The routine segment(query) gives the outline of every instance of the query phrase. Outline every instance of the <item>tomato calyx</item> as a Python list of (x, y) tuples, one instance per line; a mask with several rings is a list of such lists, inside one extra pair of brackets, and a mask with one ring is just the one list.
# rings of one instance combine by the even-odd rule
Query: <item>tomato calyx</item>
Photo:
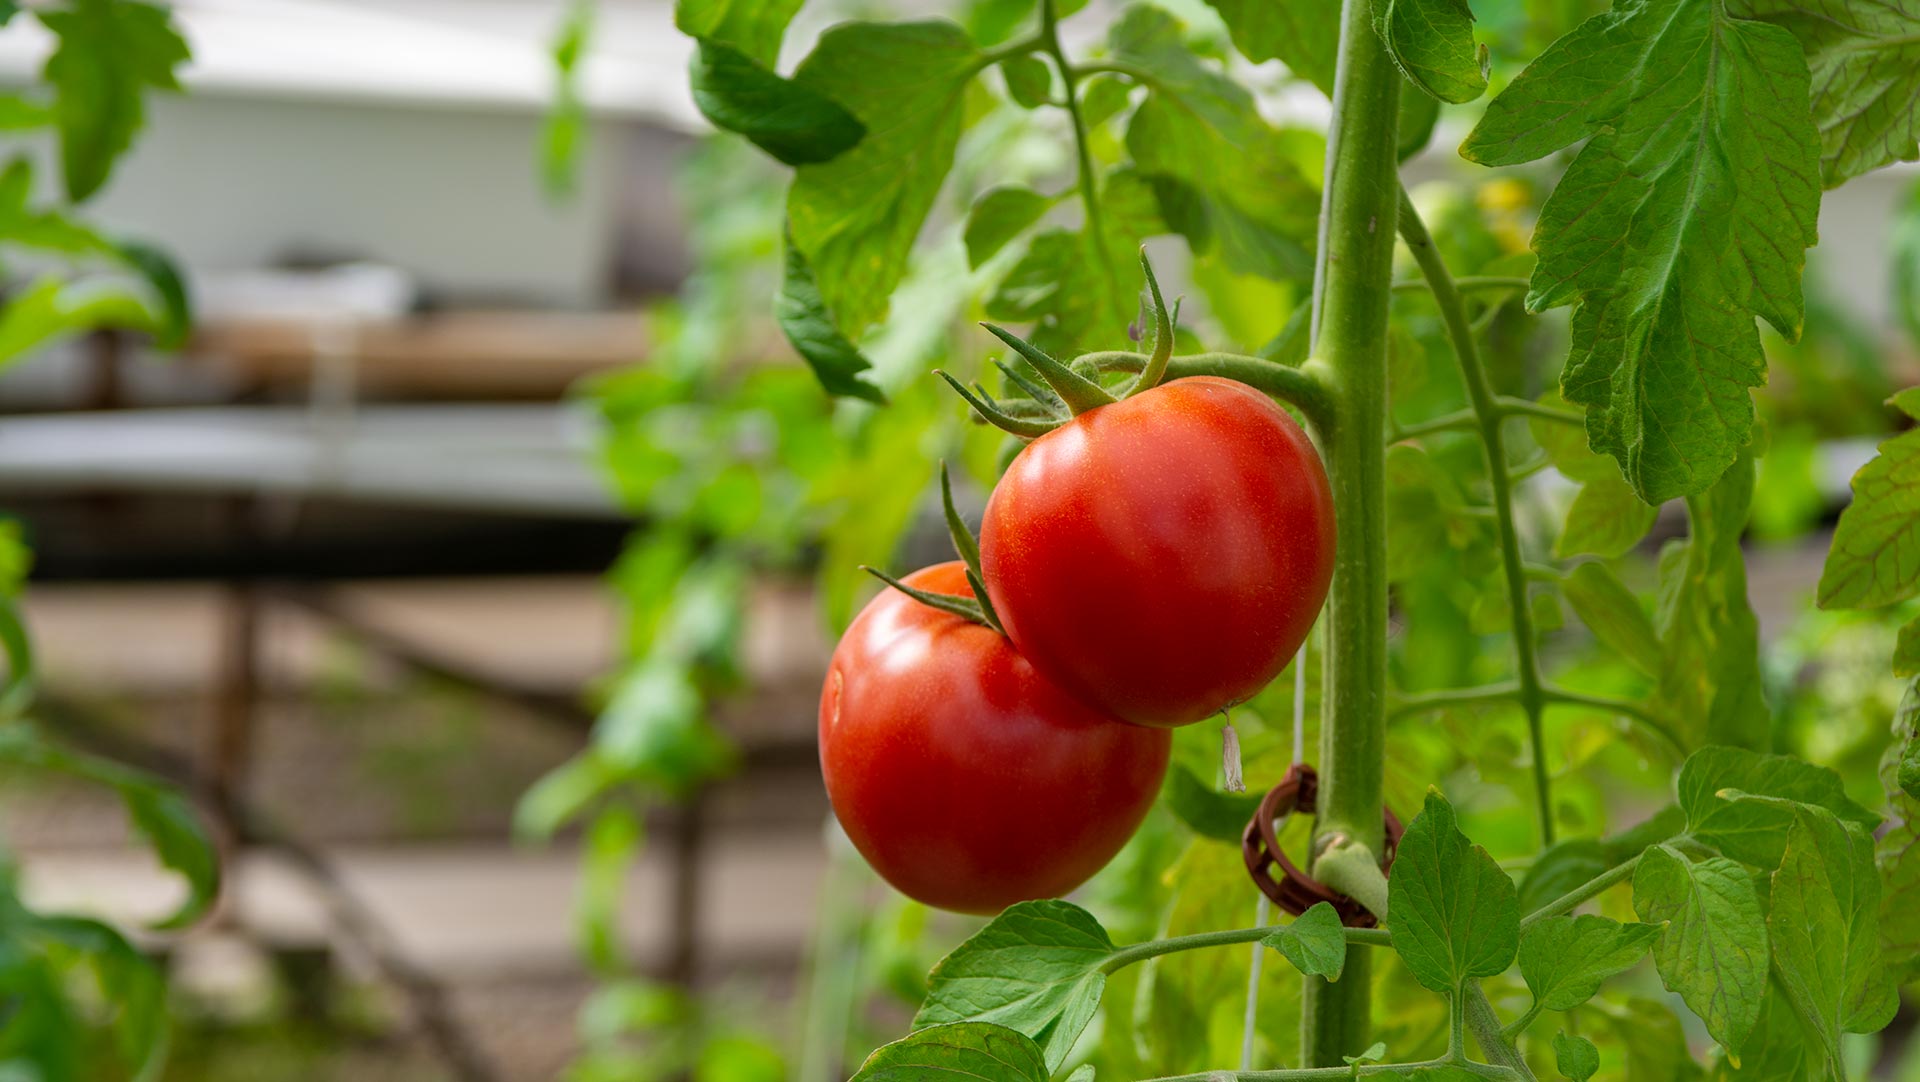
[(973, 594), (972, 598), (920, 590), (867, 565), (860, 565), (862, 570), (921, 604), (958, 616), (991, 629), (1005, 637), (1005, 631), (988, 595), (982, 575), (978, 540), (957, 510), (953, 498), (949, 471), (943, 460), (940, 469), (941, 491), (945, 518), (954, 549), (965, 566), (967, 579)]
[[(1171, 360), (1181, 300), (1168, 309), (1144, 247), (1139, 250), (1153, 324), (1153, 342), (1149, 354), (1094, 353), (1064, 362), (1000, 326), (986, 322), (981, 325), (1026, 360), (1042, 382), (1035, 382), (1015, 366), (996, 359), (992, 362), (1013, 386), (1030, 397), (1002, 402), (977, 381), (970, 388), (945, 371), (934, 370), (983, 420), (1023, 440), (1037, 439), (1082, 413), (1153, 389), (1164, 381)], [(1138, 376), (1112, 391), (1100, 383), (1101, 376), (1114, 371), (1138, 371)]]

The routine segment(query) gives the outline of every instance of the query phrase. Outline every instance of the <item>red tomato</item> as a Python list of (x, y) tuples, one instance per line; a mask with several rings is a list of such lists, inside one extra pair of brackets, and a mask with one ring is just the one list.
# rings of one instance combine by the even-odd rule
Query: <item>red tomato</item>
[(1035, 440), (1018, 455), (989, 499), (981, 532), (983, 575), (993, 605), (1014, 644), (1040, 671), (1084, 699), (1139, 725), (1179, 726), (1200, 720), (1256, 693), (1284, 668), (1307, 634), (1327, 594), (1334, 562), (1335, 532), (1330, 488), (1318, 455), (1300, 427), (1271, 399), (1244, 384), (1216, 377), (1189, 377), (1087, 412)]
[[(901, 892), (932, 906), (969, 913), (992, 914), (1018, 901), (1057, 896), (1076, 888), (1107, 863), (1131, 836), (1154, 801), (1168, 762), (1170, 733), (1121, 723), (1072, 697), (1041, 676), (998, 632), (887, 590), (874, 599), (847, 629), (834, 654), (820, 703), (819, 736), (823, 774), (834, 811), (851, 840), (878, 873)], [(931, 592), (971, 596), (962, 563), (950, 562), (918, 570), (903, 582)]]

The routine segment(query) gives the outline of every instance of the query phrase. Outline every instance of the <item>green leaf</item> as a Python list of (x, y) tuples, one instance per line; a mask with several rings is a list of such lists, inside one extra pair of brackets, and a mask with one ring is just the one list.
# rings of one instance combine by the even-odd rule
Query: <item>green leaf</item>
[(674, 13), (675, 26), (688, 36), (727, 44), (749, 59), (769, 69), (775, 65), (788, 26), (804, 0), (677, 0)]
[(168, 350), (177, 349), (184, 345), (192, 327), (191, 304), (184, 278), (170, 256), (159, 248), (138, 241), (123, 241), (114, 248), (119, 257), (143, 277), (158, 301), (158, 314), (151, 328), (155, 346)]
[(1899, 630), (1892, 660), (1893, 675), (1904, 678), (1920, 675), (1920, 616), (1904, 624)]
[(1331, 96), (1339, 39), (1341, 13), (1339, 6), (1318, 0), (1207, 0), (1225, 22), (1237, 50), (1254, 64), (1277, 58), (1292, 72)]
[(595, 6), (587, 0), (573, 0), (562, 20), (551, 47), (555, 78), (553, 98), (543, 122), (541, 135), (540, 169), (543, 186), (549, 198), (558, 202), (570, 197), (576, 189), (580, 151), (587, 138), (587, 112), (580, 90), (580, 62), (588, 49), (593, 31)]
[(1633, 880), (1635, 912), (1644, 923), (1668, 925), (1654, 946), (1655, 964), (1667, 989), (1678, 994), (1704, 1023), (1713, 1038), (1737, 1055), (1757, 1020), (1766, 988), (1769, 956), (1767, 927), (1757, 878), (1741, 864), (1720, 856), (1694, 863), (1664, 844), (1645, 852)]
[(848, 1082), (923, 1082), (932, 1077), (954, 1082), (1046, 1082), (1050, 1073), (1038, 1046), (1029, 1037), (1004, 1027), (981, 1022), (964, 1022), (921, 1029), (872, 1053)]
[(1048, 104), (1053, 91), (1052, 70), (1045, 61), (1031, 53), (1003, 61), (999, 66), (1010, 96), (1014, 102), (1024, 108), (1031, 109)]
[(1547, 1010), (1568, 1011), (1595, 996), (1602, 982), (1634, 966), (1660, 936), (1662, 929), (1650, 924), (1624, 924), (1595, 915), (1547, 917), (1530, 928), (1519, 945), (1518, 960), (1521, 973), (1537, 1003)]
[(1655, 677), (1662, 668), (1662, 652), (1653, 624), (1638, 600), (1606, 565), (1594, 561), (1577, 565), (1561, 582), (1562, 594), (1583, 622), (1604, 645), (1645, 674)]
[(1536, 310), (1574, 303), (1573, 346), (1561, 382), (1568, 401), (1588, 407), (1587, 432), (1594, 448), (1618, 459), (1635, 490), (1649, 503), (1706, 490), (1751, 440), (1754, 414), (1749, 389), (1764, 382), (1765, 362), (1753, 318), (1760, 315), (1791, 340), (1804, 319), (1800, 282), (1805, 248), (1813, 244), (1819, 198), (1818, 137), (1807, 109), (1808, 75), (1798, 44), (1779, 26), (1730, 18), (1721, 4), (1674, 0), (1619, 0), (1613, 11), (1590, 19), (1547, 50), (1492, 102), (1461, 150), (1464, 156), (1490, 166), (1531, 161), (1591, 136), (1543, 208), (1532, 243), (1539, 256), (1526, 304)]
[(81, 332), (108, 326), (157, 332), (162, 324), (144, 297), (121, 282), (97, 280), (66, 281), (57, 276), (47, 276), (22, 291), (9, 296), (0, 310), (0, 365), (15, 360), (31, 350)]
[(187, 798), (177, 789), (149, 775), (47, 742), (30, 724), (16, 722), (0, 725), (0, 762), (59, 773), (112, 788), (120, 798), (132, 824), (163, 865), (184, 879), (190, 895), (174, 913), (153, 926), (162, 930), (180, 929), (196, 921), (218, 896), (220, 875), (217, 852)]
[(1587, 1082), (1599, 1070), (1599, 1057), (1597, 1047), (1585, 1038), (1562, 1031), (1555, 1035), (1553, 1042), (1557, 1070), (1564, 1077), (1577, 1082)]
[(1842, 1032), (1875, 1033), (1892, 1019), (1898, 1004), (1896, 993), (1878, 959), (1880, 884), (1870, 835), (1823, 810), (1796, 804), (1782, 862), (1772, 879), (1768, 925), (1776, 961), (1775, 970), (1789, 1003), (1820, 1042), (1835, 1078), (1846, 1078), (1840, 1046)]
[(1487, 49), (1475, 45), (1472, 30), (1474, 18), (1466, 0), (1382, 0), (1373, 9), (1374, 28), (1388, 52), (1407, 79), (1422, 92), (1444, 103), (1464, 103), (1479, 97), (1487, 88)]
[(1272, 932), (1260, 941), (1265, 946), (1278, 951), (1303, 975), (1324, 977), (1329, 981), (1338, 981), (1344, 969), (1347, 951), (1344, 926), (1332, 906), (1324, 901), (1310, 907), (1292, 922)]
[(1869, 831), (1879, 824), (1879, 816), (1849, 799), (1838, 773), (1790, 756), (1767, 755), (1740, 748), (1713, 746), (1694, 752), (1680, 768), (1675, 793), (1687, 815), (1689, 833), (1733, 858), (1768, 871), (1778, 866), (1795, 813), (1789, 804), (1718, 795), (1731, 789), (1741, 796), (1765, 797), (1819, 807)]
[(1920, 112), (1920, 6), (1909, 0), (1824, 5), (1806, 0), (1729, 0), (1729, 11), (1739, 17), (1762, 19), (1792, 31), (1805, 50), (1812, 73), (1812, 112), (1820, 133), (1822, 175), (1827, 188), (1834, 188), (1851, 178), (1896, 161), (1911, 161), (1920, 156)]
[(1508, 968), (1517, 953), (1519, 916), (1516, 887), (1489, 854), (1459, 831), (1453, 809), (1437, 791), (1429, 790), (1423, 812), (1406, 828), (1389, 881), (1389, 921), (1394, 947), (1418, 981), (1431, 990), (1454, 994), (1467, 979), (1495, 976)]
[(742, 135), (783, 164), (798, 166), (832, 161), (858, 144), (868, 131), (861, 121), (829, 97), (766, 69), (747, 55), (722, 42), (699, 39), (690, 66), (691, 93), (702, 114), (717, 127)]
[(1673, 1011), (1663, 1003), (1645, 998), (1635, 997), (1628, 1000), (1623, 1011), (1611, 1016), (1618, 1043), (1626, 1052), (1625, 1082), (1690, 1082), (1703, 1076), (1692, 1057), (1686, 1031)]
[(1894, 784), (1908, 797), (1920, 800), (1920, 680), (1909, 684), (1896, 711), (1895, 734), (1900, 745), (1894, 772)]
[(34, 210), (28, 205), (33, 189), (32, 167), (29, 158), (15, 158), (0, 175), (0, 244), (19, 245), (68, 256), (118, 255), (116, 247), (93, 229), (55, 210)]
[(1110, 237), (1104, 249), (1098, 247), (1090, 234), (1078, 230), (1048, 229), (1034, 236), (1023, 256), (985, 301), (984, 311), (990, 319), (1012, 322), (1033, 322), (1038, 324), (1028, 340), (1056, 355), (1067, 356), (1102, 348), (1117, 348), (1126, 344), (1125, 329), (1138, 313), (1136, 279), (1123, 279), (1116, 264), (1115, 240)]
[(1777, 979), (1771, 985), (1766, 996), (1759, 1022), (1748, 1039), (1737, 1064), (1723, 1058), (1714, 1076), (1718, 1082), (1806, 1082), (1824, 1077), (1824, 1070), (1819, 1064), (1809, 1062), (1809, 1049), (1802, 1023), (1784, 999), (1784, 993)]
[(19, 131), (36, 129), (51, 123), (53, 118), (52, 111), (47, 105), (17, 94), (0, 94), (0, 131)]
[(1133, 90), (1132, 84), (1116, 76), (1104, 74), (1096, 74), (1081, 84), (1081, 110), (1084, 122), (1091, 128), (1097, 127), (1126, 109), (1130, 103)]
[(1127, 125), (1126, 144), (1139, 170), (1155, 180), (1166, 222), (1187, 237), (1198, 253), (1218, 252), (1231, 269), (1274, 279), (1309, 275), (1317, 218), (1317, 198), (1313, 185), (1299, 173), (1276, 132), (1260, 115), (1249, 92), (1220, 70), (1202, 62), (1185, 43), (1181, 23), (1157, 7), (1141, 4), (1127, 8), (1108, 36), (1114, 57), (1151, 75), (1151, 89)]
[(588, 805), (623, 780), (620, 772), (601, 755), (589, 748), (540, 777), (520, 798), (514, 810), (513, 832), (516, 839), (525, 842), (545, 841), (583, 812)]
[(1685, 543), (1671, 544), (1661, 554), (1659, 602), (1655, 616), (1663, 651), (1656, 704), (1660, 715), (1680, 721), (1683, 741), (1690, 746), (1708, 743), (1760, 748), (1768, 740), (1772, 721), (1763, 693), (1757, 620), (1748, 601), (1744, 555), (1739, 543), (1748, 518), (1754, 482), (1752, 460), (1744, 452), (1708, 493), (1687, 498), (1691, 535)]
[(1037, 222), (1055, 202), (1053, 198), (1023, 186), (999, 186), (984, 192), (970, 207), (964, 230), (964, 238), (970, 267), (978, 267), (1018, 235)]
[(1901, 815), (1900, 821), (1883, 835), (1876, 844), (1876, 861), (1882, 884), (1880, 919), (1881, 957), (1889, 978), (1897, 987), (1920, 977), (1920, 820), (1920, 808), (1911, 797), (1894, 801)]
[(733, 761), (732, 747), (705, 719), (704, 702), (687, 667), (659, 658), (648, 658), (621, 675), (611, 699), (596, 721), (593, 734), (595, 747), (615, 769), (671, 792), (677, 792), (724, 771)]
[[(108, 1022), (121, 1060), (128, 1067), (129, 1077), (145, 1080), (159, 1078), (166, 1056), (170, 1028), (165, 981), (158, 969), (117, 930), (97, 920), (74, 916), (10, 913), (14, 941), (25, 940), (43, 948), (50, 960), (63, 970), (76, 963), (91, 970), (102, 998), (112, 1007)], [(14, 1052), (22, 1015), (30, 1011), (20, 1006), (9, 1027), (15, 1034), (7, 1047)]]
[(1238, 845), (1247, 825), (1257, 810), (1261, 797), (1254, 794), (1238, 794), (1222, 792), (1203, 782), (1184, 764), (1174, 763), (1169, 770), (1163, 788), (1163, 797), (1169, 810), (1192, 830), (1201, 836)]
[(949, 170), (962, 125), (966, 87), (980, 68), (982, 55), (960, 27), (942, 20), (895, 23), (847, 23), (828, 29), (792, 77), (796, 85), (844, 105), (869, 131), (857, 145), (829, 161), (799, 166), (788, 199), (791, 239), (810, 265), (826, 310), (834, 314), (836, 325), (855, 336), (886, 313), (889, 296), (904, 274), (910, 251)]
[(120, 155), (127, 150), (144, 122), (143, 93), (150, 88), (179, 91), (174, 69), (189, 60), (189, 46), (176, 30), (166, 8), (130, 1), (83, 0), (71, 7), (37, 11), (38, 19), (58, 40), (43, 69), (42, 78), (55, 89), (54, 116), (60, 139), (65, 188), (70, 202), (82, 202), (104, 185)]
[(1047, 1070), (1058, 1069), (1097, 1009), (1107, 977), (1100, 968), (1115, 950), (1105, 930), (1090, 913), (1064, 900), (1019, 902), (1002, 913), (940, 961), (929, 975), (929, 993), (914, 1020), (916, 1030), (959, 1022), (990, 1022), (1022, 1033), (1042, 1047)]
[(1852, 477), (1852, 502), (1841, 512), (1818, 587), (1818, 606), (1827, 609), (1873, 608), (1912, 598), (1920, 589), (1920, 430), (1910, 430), (1881, 443), (1878, 454)]
[(1583, 483), (1569, 509), (1565, 526), (1554, 547), (1554, 556), (1564, 559), (1584, 554), (1610, 558), (1622, 556), (1636, 546), (1652, 527), (1657, 515), (1657, 508), (1644, 503), (1622, 477), (1615, 473)]
[(634, 858), (643, 838), (643, 827), (636, 812), (629, 806), (614, 804), (602, 809), (585, 829), (580, 859), (579, 879), (573, 903), (572, 917), (580, 953), (596, 973), (604, 977), (620, 976), (625, 955), (620, 932), (621, 904)]
[(781, 288), (775, 299), (775, 318), (790, 343), (812, 369), (821, 386), (830, 394), (849, 396), (877, 403), (887, 401), (880, 388), (861, 375), (873, 365), (840, 330), (827, 309), (809, 265), (797, 246), (790, 241), (786, 244), (785, 269)]
[(1399, 101), (1397, 129), (1397, 158), (1402, 164), (1418, 155), (1429, 143), (1439, 116), (1439, 102), (1425, 93), (1407, 93), (1403, 91)]

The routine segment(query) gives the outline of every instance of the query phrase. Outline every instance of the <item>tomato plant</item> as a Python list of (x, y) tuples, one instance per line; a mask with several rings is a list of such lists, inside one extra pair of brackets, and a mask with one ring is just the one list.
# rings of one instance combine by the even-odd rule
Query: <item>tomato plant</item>
[[(850, 625), (830, 664), (821, 699), (819, 725), (822, 770), (836, 814), (854, 844), (884, 878), (909, 896), (943, 908), (991, 915), (1017, 902), (1063, 894), (1079, 886), (1118, 852), (1151, 807), (1166, 769), (1169, 734), (1120, 722), (1058, 688), (994, 630), (891, 590), (874, 599)], [(965, 565), (954, 561), (919, 570), (902, 581), (909, 587), (946, 595), (971, 596)]]
[[(940, 1070), (996, 1080), (1073, 1078), (1589, 1077), (1724, 1078), (1846, 1078), (1919, 967), (1909, 838), (1920, 778), (1910, 696), (1880, 772), (1787, 725), (1793, 682), (1767, 666), (1741, 542), (1750, 520), (1809, 522), (1754, 478), (1805, 469), (1770, 451), (1755, 399), (1772, 354), (1810, 384), (1840, 337), (1801, 290), (1823, 193), (1919, 152), (1914, 12), (1900, 5), (1624, 0), (1599, 13), (1585, 5), (1409, 0), (1152, 5), (972, 3), (943, 18), (833, 25), (788, 74), (777, 65), (789, 11), (681, 0), (677, 22), (696, 39), (693, 91), (708, 117), (790, 167), (776, 318), (827, 392), (879, 405), (916, 389), (939, 361), (972, 414), (1012, 434), (1005, 475), (972, 458), (992, 497), (983, 530), (983, 615), (1082, 698), (1139, 720), (1190, 721), (1234, 700), (1248, 777), (1269, 786), (1297, 759), (1318, 769), (1305, 873), (1380, 918), (1380, 928), (1344, 928), (1328, 909), (1269, 924), (1226, 841), (1253, 809), (1208, 780), (1196, 724), (1177, 730), (1165, 800), (1189, 842), (1169, 856), (1150, 817), (1140, 848), (1166, 860), (1156, 885), (1130, 878), (1129, 896), (1012, 905), (935, 967), (912, 1032), (872, 1054), (858, 1079)], [(1214, 560), (1238, 522), (1268, 521), (1261, 479), (1314, 460), (1294, 439), (1247, 450), (1217, 430), (1202, 442), (1161, 430), (1102, 453), (1091, 434), (1196, 376), (1223, 377), (1299, 410), (1324, 465), (1335, 537), (1325, 613), (1287, 680), (1265, 691), (1319, 605), (1317, 587), (1247, 616), (1272, 582), (1326, 557), (1313, 542), (1265, 565)], [(1823, 607), (1894, 607), (1920, 595), (1920, 566), (1899, 556), (1920, 529), (1903, 434), (1858, 474), (1818, 591)], [(947, 348), (902, 358), (901, 321), (944, 323), (964, 314), (1023, 326), (993, 374)], [(1185, 330), (1131, 267), (1141, 243), (1176, 251), (1198, 296)], [(1440, 131), (1466, 131), (1449, 191), (1402, 187), (1401, 170)], [(1273, 120), (1270, 60), (1329, 99), (1326, 128)], [(1304, 977), (1284, 988), (1229, 945), (1278, 954)], [(1413, 815), (1388, 874), (1382, 806)], [(1920, 631), (1891, 643), (1900, 678), (1920, 672)], [(1654, 557), (1646, 538), (1667, 503), (1684, 529)], [(1160, 512), (1205, 524), (1162, 541)], [(1773, 416), (1796, 416), (1784, 395), (1761, 393)], [(1891, 405), (1920, 419), (1911, 390)]]

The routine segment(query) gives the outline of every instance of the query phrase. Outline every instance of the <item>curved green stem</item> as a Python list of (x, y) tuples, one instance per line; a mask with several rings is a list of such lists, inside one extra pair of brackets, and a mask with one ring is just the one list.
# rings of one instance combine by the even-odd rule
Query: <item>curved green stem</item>
[[(1462, 276), (1453, 280), (1457, 290), (1464, 292), (1526, 290), (1530, 284), (1528, 279), (1516, 277), (1476, 276)], [(1397, 281), (1393, 284), (1393, 289), (1404, 292), (1428, 289), (1428, 282), (1423, 278)]]
[(1464, 1006), (1465, 1026), (1472, 1030), (1484, 1056), (1496, 1066), (1527, 1082), (1533, 1082), (1535, 1076), (1513, 1042), (1504, 1034), (1499, 1019), (1479, 982), (1471, 979), (1467, 983)]
[(1047, 42), (1044, 34), (1036, 34), (1026, 38), (1015, 40), (984, 51), (980, 56), (976, 70), (981, 70), (1004, 61), (1047, 49)]
[(1039, 35), (1040, 47), (1052, 56), (1061, 75), (1064, 95), (1063, 105), (1071, 121), (1077, 161), (1079, 191), (1085, 208), (1086, 228), (1092, 238), (1095, 251), (1109, 275), (1114, 273), (1099, 205), (1088, 133), (1078, 97), (1076, 68), (1068, 60), (1058, 34), (1058, 19), (1054, 0), (1040, 0), (1042, 23)]
[(1510, 606), (1516, 666), (1517, 699), (1526, 716), (1533, 761), (1534, 786), (1543, 848), (1554, 842), (1551, 778), (1547, 767), (1543, 719), (1546, 700), (1543, 694), (1524, 562), (1514, 521), (1511, 479), (1508, 470), (1502, 423), (1509, 407), (1494, 392), (1476, 346), (1464, 300), (1404, 189), (1400, 190), (1398, 228), (1427, 281), (1451, 338), (1483, 443)]
[(1550, 704), (1585, 707), (1611, 712), (1627, 718), (1661, 739), (1677, 761), (1685, 758), (1688, 750), (1670, 721), (1657, 715), (1642, 705), (1628, 700), (1580, 693), (1549, 685), (1543, 688), (1543, 693)]
[(1621, 863), (1528, 914), (1519, 922), (1522, 933), (1542, 920), (1567, 913), (1613, 886), (1631, 877), (1642, 857), (1639, 853), (1630, 859)]
[[(1333, 407), (1327, 387), (1309, 371), (1284, 365), (1258, 357), (1221, 352), (1208, 352), (1169, 359), (1166, 371), (1168, 380), (1200, 375), (1216, 376), (1236, 380), (1299, 408), (1316, 427), (1324, 432), (1332, 420)], [(1101, 351), (1081, 355), (1076, 361), (1092, 363), (1103, 372), (1141, 372), (1150, 361), (1146, 354), (1123, 351)]]
[(1485, 705), (1500, 702), (1518, 701), (1519, 687), (1517, 681), (1505, 681), (1476, 687), (1449, 689), (1403, 696), (1394, 701), (1388, 712), (1388, 718), (1396, 720), (1404, 716), (1456, 707)]
[(1363, 1064), (1348, 1066), (1252, 1071), (1235, 1071), (1219, 1070), (1145, 1080), (1145, 1082), (1318, 1082), (1374, 1075), (1394, 1075), (1404, 1077), (1423, 1068), (1454, 1067), (1482, 1077), (1496, 1079), (1533, 1078), (1503, 1066), (1442, 1058), (1403, 1064)]
[[(1100, 966), (1101, 972), (1110, 974), (1126, 966), (1158, 956), (1186, 951), (1242, 944), (1258, 941), (1286, 926), (1279, 925), (1196, 934), (1141, 943), (1118, 949)], [(1392, 945), (1389, 933), (1381, 929), (1345, 928), (1347, 942), (1351, 945), (1386, 947)]]

